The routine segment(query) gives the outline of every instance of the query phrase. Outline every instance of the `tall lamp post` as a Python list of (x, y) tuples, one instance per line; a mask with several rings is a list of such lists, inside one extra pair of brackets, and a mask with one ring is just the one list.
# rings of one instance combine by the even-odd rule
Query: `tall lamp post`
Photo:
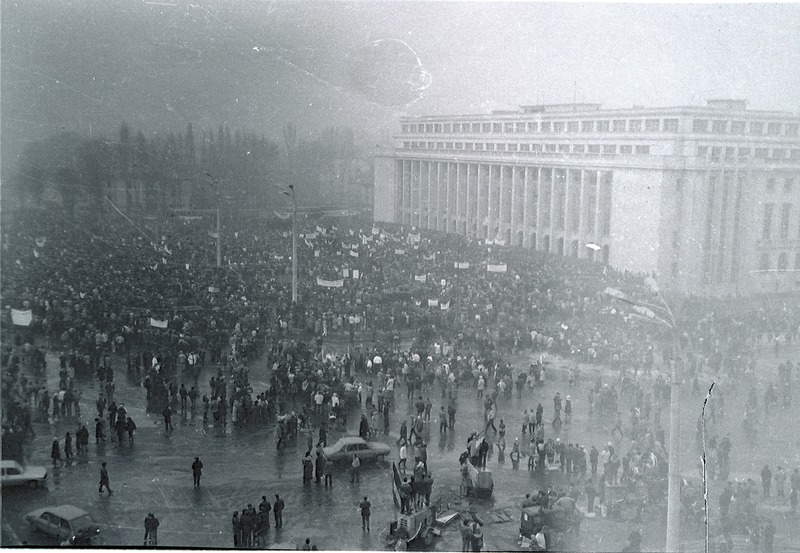
[(292, 303), (296, 304), (298, 300), (298, 284), (297, 280), (298, 276), (297, 245), (297, 232), (296, 217), (297, 211), (296, 196), (293, 183), (288, 186), (290, 193), (283, 192), (292, 198), (292, 203)]
[(661, 301), (659, 306), (631, 299), (621, 291), (607, 287), (604, 294), (632, 305), (633, 312), (630, 317), (667, 327), (672, 333), (676, 355), (676, 360), (672, 363), (671, 370), (670, 422), (669, 441), (667, 530), (665, 551), (676, 552), (680, 550), (680, 490), (681, 480), (679, 464), (680, 446), (680, 394), (681, 386), (678, 363), (682, 361), (681, 346), (676, 323), (673, 313), (668, 304), (664, 299), (654, 278), (648, 277), (644, 280)]

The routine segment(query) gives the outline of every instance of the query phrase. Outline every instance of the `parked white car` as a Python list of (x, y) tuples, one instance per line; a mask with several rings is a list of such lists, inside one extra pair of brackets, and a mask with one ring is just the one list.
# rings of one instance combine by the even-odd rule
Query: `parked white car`
[(31, 525), (33, 529), (38, 530), (48, 535), (59, 538), (63, 545), (90, 545), (93, 538), (98, 534), (100, 530), (88, 513), (77, 507), (70, 505), (62, 505), (41, 508), (28, 513), (25, 518)]
[(0, 464), (1, 473), (0, 480), (3, 488), (17, 486), (26, 485), (31, 488), (44, 487), (47, 479), (48, 473), (47, 469), (43, 467), (31, 466), (24, 467), (16, 461), (12, 460), (2, 460)]

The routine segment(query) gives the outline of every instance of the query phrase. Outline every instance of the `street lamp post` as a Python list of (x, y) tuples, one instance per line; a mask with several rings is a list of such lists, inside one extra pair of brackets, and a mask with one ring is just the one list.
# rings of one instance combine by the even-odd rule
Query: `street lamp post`
[(610, 296), (632, 305), (634, 312), (637, 317), (646, 321), (655, 323), (670, 329), (673, 337), (676, 359), (672, 361), (670, 380), (671, 380), (669, 445), (667, 526), (665, 551), (676, 552), (680, 550), (680, 487), (681, 483), (680, 466), (680, 398), (681, 384), (679, 370), (679, 365), (682, 361), (683, 356), (675, 318), (669, 306), (661, 294), (654, 278), (648, 277), (644, 280), (661, 301), (661, 307), (629, 299), (627, 295), (620, 291), (612, 288), (607, 288), (605, 293)]
[(294, 185), (290, 184), (289, 189), (291, 192), (290, 196), (292, 200), (292, 303), (296, 304), (298, 300), (298, 284), (297, 280), (298, 276), (297, 245), (297, 227), (296, 222), (297, 206)]

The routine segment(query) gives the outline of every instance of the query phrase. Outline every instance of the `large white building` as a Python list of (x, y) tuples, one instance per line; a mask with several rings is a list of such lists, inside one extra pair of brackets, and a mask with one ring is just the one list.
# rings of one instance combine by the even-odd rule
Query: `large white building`
[(596, 258), (620, 269), (657, 274), (662, 287), (703, 294), (744, 294), (800, 289), (800, 115), (786, 112), (748, 110), (744, 100), (710, 100), (705, 107), (606, 109), (597, 104), (540, 105), (482, 115), (432, 116), (403, 118), (393, 148), (377, 152), (375, 162), (374, 217), (378, 220), (490, 239), (498, 238), (510, 245), (549, 251), (561, 255)]

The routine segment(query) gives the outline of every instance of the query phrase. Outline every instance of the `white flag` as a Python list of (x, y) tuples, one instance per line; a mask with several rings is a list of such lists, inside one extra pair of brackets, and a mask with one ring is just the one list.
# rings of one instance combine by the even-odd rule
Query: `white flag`
[(150, 326), (160, 328), (165, 330), (168, 326), (168, 321), (166, 320), (158, 320), (151, 317), (150, 320)]
[(430, 307), (434, 307), (439, 306), (439, 300), (437, 299), (428, 299), (428, 306)]
[(440, 309), (443, 310), (448, 310), (450, 305), (450, 301), (448, 299), (448, 302), (440, 304)]
[(12, 319), (12, 323), (17, 326), (30, 326), (32, 319), (32, 310), (20, 310), (12, 309), (11, 312)]
[(355, 251), (351, 250), (350, 252), (350, 256), (353, 257), (357, 258), (359, 257), (359, 253)]
[(427, 280), (427, 275), (425, 274), (421, 275), (416, 275), (415, 274), (414, 279), (416, 282), (425, 283)]

